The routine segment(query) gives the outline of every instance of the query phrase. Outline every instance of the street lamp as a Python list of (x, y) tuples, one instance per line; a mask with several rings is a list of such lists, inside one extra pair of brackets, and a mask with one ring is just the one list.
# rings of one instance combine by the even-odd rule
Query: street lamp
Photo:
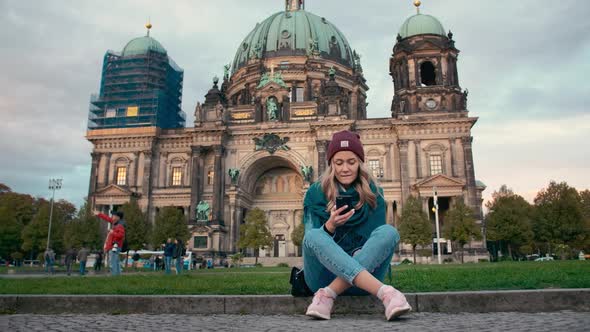
[(435, 213), (436, 231), (437, 252), (438, 264), (442, 264), (441, 252), (440, 239), (440, 230), (439, 221), (438, 204), (437, 189), (434, 185), (433, 190), (433, 205), (434, 205), (433, 209)]
[(61, 189), (62, 185), (62, 179), (50, 179), (49, 182), (49, 189), (52, 190), (52, 194), (50, 212), (49, 223), (48, 236), (46, 250), (49, 250), (51, 232), (52, 218), (53, 206), (54, 202), (55, 190), (57, 190)]

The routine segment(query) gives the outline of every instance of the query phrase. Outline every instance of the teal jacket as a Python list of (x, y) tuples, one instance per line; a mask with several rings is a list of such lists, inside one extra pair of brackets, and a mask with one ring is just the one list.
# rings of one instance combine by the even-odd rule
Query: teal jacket
[[(334, 235), (334, 241), (347, 253), (351, 254), (357, 249), (363, 246), (374, 229), (385, 224), (385, 202), (383, 198), (383, 189), (371, 183), (371, 190), (376, 194), (377, 200), (376, 208), (372, 209), (368, 204), (364, 204), (362, 208), (356, 210), (352, 217), (343, 225), (337, 228)], [(304, 203), (304, 215), (303, 222), (305, 226), (305, 234), (313, 229), (322, 227), (329, 218), (330, 214), (326, 209), (328, 202), (321, 188), (321, 182), (315, 182), (310, 187), (305, 196)], [(359, 200), (359, 195), (353, 187), (343, 191), (339, 193), (353, 196), (353, 205), (357, 204)]]

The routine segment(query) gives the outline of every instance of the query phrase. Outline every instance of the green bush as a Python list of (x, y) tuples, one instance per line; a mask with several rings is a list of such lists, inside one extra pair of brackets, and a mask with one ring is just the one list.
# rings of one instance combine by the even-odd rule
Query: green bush
[(410, 260), (406, 258), (407, 259), (405, 259), (399, 264), (405, 265), (409, 264), (413, 264), (414, 263)]
[(276, 267), (287, 267), (288, 269), (289, 265), (286, 263), (280, 263), (276, 265), (278, 266)]
[(255, 267), (263, 267), (262, 263), (257, 263), (256, 262)]

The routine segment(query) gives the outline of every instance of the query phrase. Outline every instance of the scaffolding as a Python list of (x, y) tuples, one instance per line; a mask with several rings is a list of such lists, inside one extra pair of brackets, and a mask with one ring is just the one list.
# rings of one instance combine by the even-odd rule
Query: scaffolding
[(97, 129), (154, 126), (164, 129), (184, 128), (186, 117), (181, 107), (184, 71), (165, 54), (149, 50), (144, 54), (125, 56), (112, 51), (107, 51), (104, 57), (100, 92), (91, 96), (89, 114), (88, 129)]

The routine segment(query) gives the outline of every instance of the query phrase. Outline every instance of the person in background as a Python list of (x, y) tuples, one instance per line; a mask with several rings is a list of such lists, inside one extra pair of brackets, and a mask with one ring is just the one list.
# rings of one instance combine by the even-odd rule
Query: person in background
[(104, 251), (109, 253), (109, 259), (111, 267), (111, 275), (116, 276), (121, 274), (121, 270), (119, 254), (122, 247), (125, 236), (125, 225), (123, 212), (119, 211), (113, 213), (111, 217), (101, 213), (97, 215), (99, 218), (112, 224), (112, 227), (108, 234), (103, 247)]
[(171, 238), (168, 238), (164, 249), (165, 272), (165, 274), (170, 274), (171, 272), (171, 266), (175, 248), (175, 244), (173, 243)]
[(84, 276), (86, 273), (86, 264), (89, 253), (89, 250), (84, 247), (82, 247), (78, 253), (77, 257), (80, 264), (80, 266), (79, 271), (81, 276)]
[(175, 246), (173, 257), (175, 260), (176, 274), (178, 275), (182, 272), (183, 264), (183, 257), (185, 253), (185, 249), (181, 239), (176, 239), (174, 240)]
[(45, 270), (47, 274), (52, 273), (50, 274), (54, 274), (54, 266), (53, 268), (55, 261), (55, 253), (52, 248), (47, 248), (44, 254), (45, 266)]
[(68, 248), (65, 254), (64, 263), (66, 268), (66, 272), (69, 277), (71, 275), (71, 271), (72, 265), (75, 261), (76, 259), (76, 251), (72, 247)]
[(100, 272), (102, 267), (103, 259), (103, 253), (102, 251), (98, 251), (96, 254), (96, 258), (94, 266), (94, 271), (96, 272)]

